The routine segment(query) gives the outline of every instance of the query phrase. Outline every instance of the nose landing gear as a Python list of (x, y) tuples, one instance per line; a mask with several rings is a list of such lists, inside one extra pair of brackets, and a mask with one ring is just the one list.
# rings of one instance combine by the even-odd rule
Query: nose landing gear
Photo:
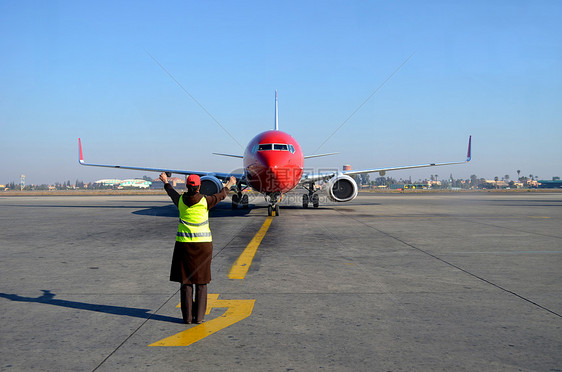
[(271, 205), (268, 206), (268, 216), (279, 216), (279, 206), (277, 203), (275, 206)]
[(279, 204), (282, 200), (284, 196), (280, 193), (273, 193), (265, 196), (266, 200), (269, 203), (268, 208), (268, 216), (279, 216)]

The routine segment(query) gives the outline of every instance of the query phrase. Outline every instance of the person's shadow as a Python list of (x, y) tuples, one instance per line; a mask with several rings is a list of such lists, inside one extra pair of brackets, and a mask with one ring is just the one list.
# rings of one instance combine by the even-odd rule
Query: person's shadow
[(57, 306), (82, 310), (85, 310), (110, 314), (123, 316), (127, 316), (160, 321), (175, 323), (183, 323), (182, 319), (161, 315), (149, 313), (149, 309), (132, 308), (128, 307), (106, 305), (94, 304), (57, 299), (53, 298), (57, 295), (48, 290), (42, 290), (43, 294), (38, 297), (25, 297), (13, 294), (0, 293), (0, 298), (5, 298), (12, 301), (23, 302), (30, 302)]

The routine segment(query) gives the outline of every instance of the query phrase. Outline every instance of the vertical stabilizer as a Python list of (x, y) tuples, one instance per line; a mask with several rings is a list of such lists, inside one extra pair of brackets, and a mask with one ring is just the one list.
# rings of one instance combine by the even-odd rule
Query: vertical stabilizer
[(278, 105), (277, 90), (275, 90), (275, 109), (274, 128), (275, 130), (279, 130), (278, 125)]

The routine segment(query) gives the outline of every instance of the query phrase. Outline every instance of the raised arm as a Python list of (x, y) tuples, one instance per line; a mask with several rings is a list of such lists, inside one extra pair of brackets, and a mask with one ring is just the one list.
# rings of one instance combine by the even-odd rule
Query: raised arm
[(172, 185), (168, 183), (168, 179), (166, 173), (164, 172), (162, 173), (161, 173), (159, 178), (164, 184), (164, 188), (168, 195), (172, 200), (175, 205), (178, 206), (179, 200), (181, 196), (172, 186)]

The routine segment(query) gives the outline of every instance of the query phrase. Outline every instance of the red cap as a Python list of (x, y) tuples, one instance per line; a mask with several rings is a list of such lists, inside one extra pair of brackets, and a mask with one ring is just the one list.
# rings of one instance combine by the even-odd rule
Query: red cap
[(189, 175), (187, 178), (186, 183), (187, 185), (192, 186), (199, 186), (201, 185), (201, 181), (199, 176), (197, 175)]

